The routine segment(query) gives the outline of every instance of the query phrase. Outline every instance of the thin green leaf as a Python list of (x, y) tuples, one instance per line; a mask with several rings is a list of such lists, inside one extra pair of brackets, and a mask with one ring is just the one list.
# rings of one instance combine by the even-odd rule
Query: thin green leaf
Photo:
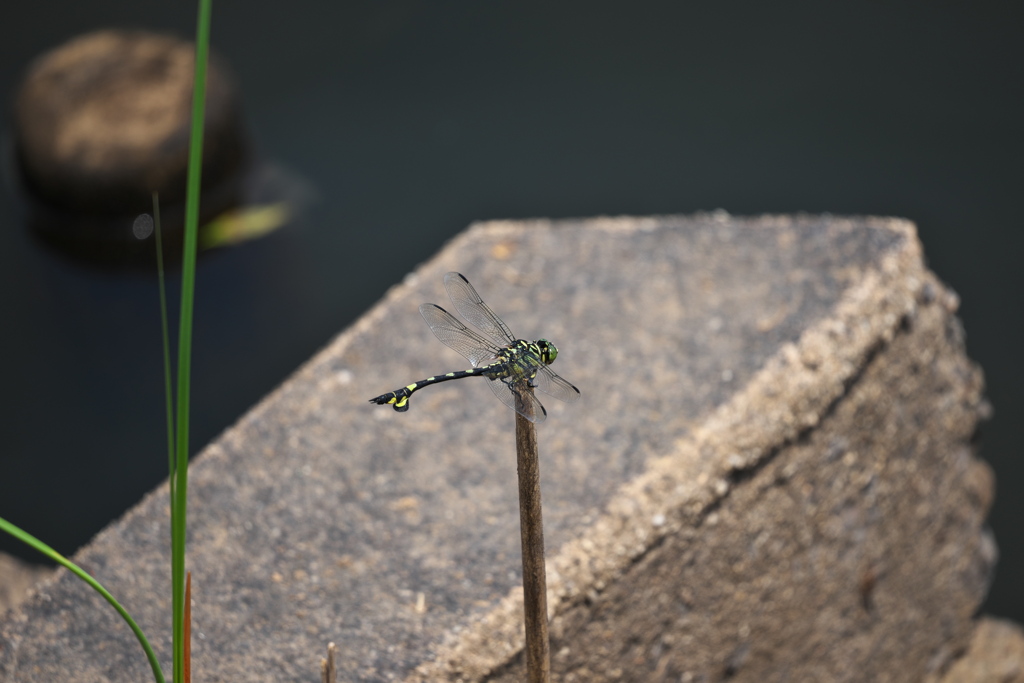
[(165, 679), (154, 651), (144, 633), (135, 621), (113, 596), (97, 581), (85, 571), (46, 544), (4, 519), (0, 517), (0, 529), (20, 540), (65, 567), (97, 591), (118, 612), (135, 634), (146, 654), (151, 666), (155, 680), (159, 683), (165, 683)]
[(177, 415), (174, 503), (172, 507), (172, 577), (174, 672), (174, 683), (182, 683), (184, 671), (184, 620), (187, 501), (187, 487), (192, 319), (194, 304), (194, 287), (201, 176), (207, 67), (212, 0), (200, 0), (198, 9), (191, 131), (187, 183), (184, 248), (182, 262), (182, 284), (179, 325)]
[(173, 513), (175, 502), (175, 462), (173, 402), (173, 388), (171, 378), (172, 373), (170, 355), (169, 329), (167, 311), (165, 281), (165, 273), (163, 261), (161, 224), (158, 193), (154, 191), (152, 195), (153, 200), (154, 234), (158, 273), (159, 298), (161, 321), (165, 395), (166, 421), (168, 448), (168, 455), (171, 513), (173, 519)]

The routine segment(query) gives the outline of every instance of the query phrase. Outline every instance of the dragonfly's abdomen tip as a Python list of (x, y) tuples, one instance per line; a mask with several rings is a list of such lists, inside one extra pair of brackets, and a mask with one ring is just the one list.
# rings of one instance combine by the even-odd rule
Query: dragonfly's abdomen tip
[(409, 408), (409, 403), (410, 393), (407, 389), (396, 392), (392, 392), (370, 399), (368, 402), (379, 405), (386, 405), (390, 404), (397, 412), (406, 412)]

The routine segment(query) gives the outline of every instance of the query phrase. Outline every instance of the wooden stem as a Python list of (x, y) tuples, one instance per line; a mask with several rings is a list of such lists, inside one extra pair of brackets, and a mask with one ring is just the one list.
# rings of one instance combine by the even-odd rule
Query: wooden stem
[(550, 679), (550, 662), (546, 599), (546, 583), (538, 451), (535, 424), (516, 413), (516, 428), (517, 464), (519, 484), (523, 573), (525, 638), (527, 677), (528, 683), (548, 683)]

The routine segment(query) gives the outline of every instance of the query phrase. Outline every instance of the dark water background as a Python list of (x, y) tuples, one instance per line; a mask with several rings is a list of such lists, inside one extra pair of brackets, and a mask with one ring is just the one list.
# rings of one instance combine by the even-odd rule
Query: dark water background
[[(917, 222), (931, 267), (961, 295), (970, 355), (984, 367), (996, 417), (984, 427), (983, 455), (998, 473), (998, 497), (990, 519), (1003, 555), (986, 611), (1024, 621), (1024, 551), (1021, 546), (1024, 424), (1024, 277), (1020, 205), (1024, 196), (1024, 5), (1017, 3), (727, 3), (571, 3), (219, 1), (214, 6), (213, 42), (240, 79), (250, 129), (264, 158), (304, 180), (317, 197), (300, 222), (263, 240), (201, 259), (198, 278), (193, 391), (193, 445), (211, 440), (449, 238), (477, 219), (675, 213), (723, 208), (735, 214), (801, 211), (905, 216)], [(0, 514), (69, 554), (166, 476), (156, 285), (151, 274), (110, 274), (75, 265), (38, 247), (25, 233), (12, 194), (0, 190), (0, 401)], [(37, 0), (0, 7), (0, 90), (7, 112), (21, 72), (33, 57), (79, 33), (106, 27), (142, 28), (194, 35), (195, 8), (191, 2)], [(0, 549), (31, 558), (16, 542), (0, 537)]]

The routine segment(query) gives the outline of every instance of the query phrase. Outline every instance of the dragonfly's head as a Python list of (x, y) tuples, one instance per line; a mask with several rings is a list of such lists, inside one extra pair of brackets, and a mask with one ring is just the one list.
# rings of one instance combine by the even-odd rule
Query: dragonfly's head
[(552, 343), (544, 339), (537, 340), (537, 345), (540, 350), (542, 359), (545, 364), (550, 365), (556, 358), (558, 354), (557, 347)]

